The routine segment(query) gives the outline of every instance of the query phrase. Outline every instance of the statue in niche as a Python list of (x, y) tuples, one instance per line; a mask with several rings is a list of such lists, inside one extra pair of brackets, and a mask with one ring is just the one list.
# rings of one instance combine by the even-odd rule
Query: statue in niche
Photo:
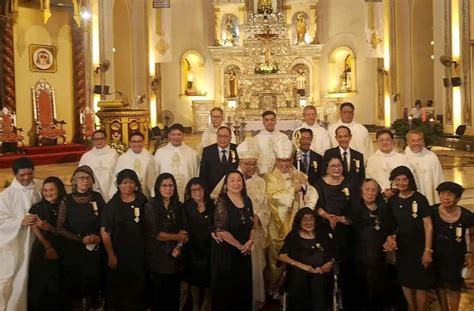
[(337, 88), (340, 92), (344, 93), (351, 92), (352, 90), (352, 71), (350, 63), (351, 63), (351, 58), (348, 54), (344, 61), (344, 69), (339, 78), (340, 78), (339, 87)]
[(250, 106), (252, 99), (252, 91), (248, 87), (244, 89), (242, 95), (242, 100), (244, 104), (246, 109), (250, 108)]
[(225, 77), (225, 97), (228, 98), (236, 98), (238, 93), (238, 75), (240, 71), (237, 66), (232, 66), (230, 69), (226, 70)]
[(302, 68), (299, 68), (298, 71), (298, 75), (296, 79), (297, 91), (298, 95), (303, 96), (305, 96), (306, 84), (306, 78), (305, 73)]
[(297, 37), (297, 41), (296, 44), (300, 44), (301, 45), (306, 44), (305, 40), (305, 36), (307, 32), (307, 22), (305, 17), (303, 13), (299, 13), (297, 17), (296, 26)]
[(283, 91), (283, 97), (284, 95), (285, 103), (287, 108), (291, 108), (292, 107), (293, 95), (293, 94), (290, 88), (288, 87), (286, 87)]
[(257, 13), (260, 14), (270, 14), (273, 12), (272, 5), (272, 0), (258, 0), (257, 9)]
[(231, 14), (226, 15), (225, 27), (225, 31), (226, 37), (224, 41), (224, 45), (228, 45), (233, 46), (237, 45), (237, 31), (233, 18)]

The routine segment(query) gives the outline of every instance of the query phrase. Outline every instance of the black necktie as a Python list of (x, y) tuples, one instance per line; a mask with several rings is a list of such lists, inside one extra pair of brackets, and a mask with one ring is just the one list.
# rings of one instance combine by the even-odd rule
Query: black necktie
[(308, 165), (309, 163), (308, 158), (308, 154), (306, 153), (303, 154), (302, 164), (302, 168), (304, 173), (307, 174), (308, 172)]
[(227, 164), (228, 162), (226, 155), (227, 150), (222, 150), (222, 156), (221, 163), (223, 164)]
[(343, 160), (344, 170), (345, 172), (349, 172), (349, 170), (347, 158), (347, 153), (345, 150), (343, 153), (342, 162)]

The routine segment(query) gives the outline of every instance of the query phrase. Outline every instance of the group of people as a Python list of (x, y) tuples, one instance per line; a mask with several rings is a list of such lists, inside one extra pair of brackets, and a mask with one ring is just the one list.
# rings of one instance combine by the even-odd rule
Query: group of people
[(390, 307), (413, 310), (425, 310), (427, 290), (437, 288), (442, 310), (457, 310), (463, 283), (462, 270), (472, 264), (466, 231), (474, 227), (474, 215), (457, 204), (463, 193), (462, 185), (444, 181), (441, 165), (436, 155), (424, 147), (423, 133), (412, 129), (406, 136), (407, 146), (404, 154), (396, 152), (393, 133), (385, 128), (376, 133), (378, 149), (374, 154), (367, 128), (354, 121), (354, 105), (344, 102), (340, 107), (340, 120), (327, 130), (318, 125), (316, 107), (308, 106), (303, 109), (304, 122), (290, 138), (276, 129), (276, 114), (269, 110), (262, 114), (263, 129), (254, 138), (248, 137), (237, 147), (233, 131), (223, 125), (223, 111), (217, 107), (210, 111), (211, 126), (203, 133), (200, 154), (184, 143), (184, 127), (178, 123), (170, 126), (168, 133), (169, 143), (152, 154), (145, 149), (143, 133), (135, 132), (130, 134), (128, 151), (119, 157), (106, 143), (106, 135), (101, 129), (93, 133), (93, 148), (84, 155), (72, 176), (72, 191), (67, 194), (62, 180), (51, 176), (43, 181), (34, 180), (34, 164), (29, 158), (19, 158), (13, 165), (14, 181), (0, 196), (0, 310), (66, 310), (97, 309), (104, 303), (105, 310), (182, 310), (189, 300), (193, 310), (259, 310), (268, 299), (282, 299), (288, 310), (326, 310), (332, 305), (349, 310), (383, 310)]

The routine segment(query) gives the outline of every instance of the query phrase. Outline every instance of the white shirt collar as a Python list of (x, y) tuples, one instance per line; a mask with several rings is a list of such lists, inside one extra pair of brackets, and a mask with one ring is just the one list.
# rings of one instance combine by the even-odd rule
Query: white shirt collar
[(344, 152), (347, 152), (347, 154), (350, 154), (350, 148), (349, 148), (346, 150), (345, 150), (340, 146), (338, 146), (341, 156)]

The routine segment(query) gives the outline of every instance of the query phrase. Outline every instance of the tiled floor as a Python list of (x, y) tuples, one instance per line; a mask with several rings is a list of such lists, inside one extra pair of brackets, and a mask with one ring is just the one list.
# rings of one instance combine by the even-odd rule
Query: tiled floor
[[(467, 208), (474, 212), (474, 153), (470, 152), (453, 150), (446, 148), (435, 147), (431, 150), (438, 154), (444, 169), (445, 179), (457, 182), (463, 185), (466, 190), (460, 203)], [(49, 176), (54, 175), (62, 179), (66, 185), (70, 185), (70, 180), (72, 173), (77, 166), (77, 163), (62, 164), (41, 166), (36, 167), (36, 177), (40, 179), (44, 179)], [(474, 272), (470, 271), (467, 280), (468, 290), (462, 294), (461, 310), (474, 310)], [(5, 183), (12, 179), (11, 169), (0, 169), (0, 190), (4, 187)], [(186, 135), (186, 143), (192, 147), (197, 148), (200, 138), (198, 135)], [(433, 302), (431, 310), (439, 310), (436, 302)]]

